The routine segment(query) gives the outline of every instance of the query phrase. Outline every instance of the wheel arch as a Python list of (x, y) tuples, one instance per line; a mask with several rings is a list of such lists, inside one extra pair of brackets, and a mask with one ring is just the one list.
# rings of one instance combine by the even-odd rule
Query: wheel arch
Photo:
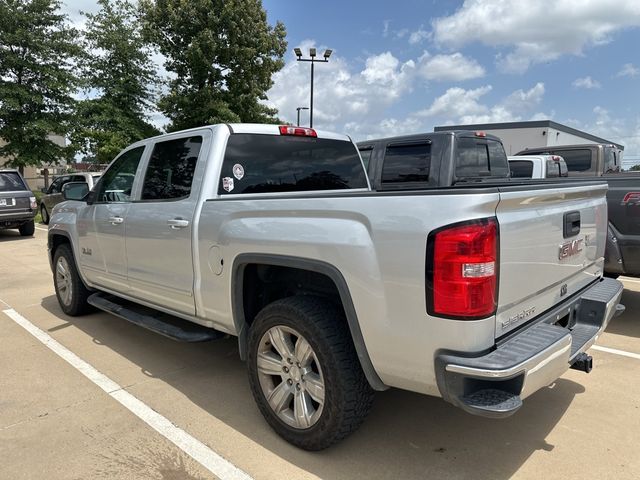
[(340, 271), (331, 264), (318, 260), (292, 256), (268, 254), (250, 253), (239, 254), (235, 259), (232, 267), (231, 294), (233, 320), (238, 337), (240, 357), (245, 361), (247, 357), (247, 342), (249, 323), (245, 316), (245, 300), (244, 295), (245, 273), (247, 265), (259, 265), (283, 267), (307, 272), (311, 272), (325, 276), (332, 282), (338, 293), (341, 305), (344, 310), (351, 336), (363, 371), (371, 387), (375, 390), (384, 390), (388, 388), (382, 381), (375, 370), (369, 356), (359, 324), (357, 315), (347, 283)]

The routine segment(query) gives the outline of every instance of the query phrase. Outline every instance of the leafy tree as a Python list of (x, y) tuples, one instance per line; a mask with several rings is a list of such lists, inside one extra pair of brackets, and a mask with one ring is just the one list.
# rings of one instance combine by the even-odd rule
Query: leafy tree
[(159, 47), (161, 53), (166, 57), (165, 68), (175, 76), (170, 80), (168, 93), (161, 98), (158, 106), (171, 121), (170, 129), (175, 130), (222, 122), (276, 122), (276, 111), (261, 103), (272, 84), (271, 76), (284, 66), (282, 56), (286, 50), (285, 27), (280, 21), (273, 27), (268, 24), (265, 11), (260, 0), (140, 0), (146, 36)]
[(72, 149), (58, 145), (49, 138), (51, 134), (65, 135), (69, 132), (73, 99), (71, 95), (77, 88), (77, 78), (74, 72), (74, 59), (82, 52), (77, 45), (78, 32), (68, 25), (66, 16), (58, 12), (61, 3), (57, 0), (0, 0), (0, 136), (7, 144), (0, 148), (0, 156), (9, 157), (8, 165), (21, 168), (28, 165), (40, 165), (44, 162), (55, 163), (62, 159), (72, 157)]
[(635, 164), (637, 165), (633, 165), (629, 170), (634, 171), (640, 171), (640, 164)]
[(142, 36), (140, 24), (136, 16), (137, 8), (126, 0), (98, 0), (101, 10), (95, 14), (85, 14), (87, 21), (85, 37), (85, 50), (92, 53), (81, 62), (84, 87), (91, 98), (79, 102), (77, 109), (78, 125), (71, 138), (77, 148), (98, 163), (108, 163), (127, 145), (143, 138), (157, 134), (158, 130), (148, 123), (147, 112), (155, 107), (153, 103), (157, 79), (154, 66), (151, 60), (151, 52)]

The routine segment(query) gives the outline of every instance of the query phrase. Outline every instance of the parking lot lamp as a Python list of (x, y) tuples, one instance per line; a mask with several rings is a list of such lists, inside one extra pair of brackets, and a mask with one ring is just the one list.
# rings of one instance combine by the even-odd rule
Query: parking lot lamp
[(318, 59), (316, 50), (317, 49), (313, 47), (309, 49), (309, 58), (302, 58), (302, 52), (300, 48), (294, 48), (294, 52), (297, 57), (297, 61), (307, 62), (311, 62), (311, 79), (310, 102), (310, 117), (309, 124), (310, 128), (313, 128), (313, 108), (314, 86), (314, 64), (318, 62), (327, 63), (332, 53), (332, 49), (326, 49), (323, 55), (323, 59)]

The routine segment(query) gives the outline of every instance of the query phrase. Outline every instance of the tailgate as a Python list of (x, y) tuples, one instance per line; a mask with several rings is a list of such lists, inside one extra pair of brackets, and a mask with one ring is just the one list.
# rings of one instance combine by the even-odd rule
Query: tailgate
[(0, 214), (13, 214), (25, 212), (30, 212), (30, 198), (33, 194), (29, 191), (11, 191), (9, 192), (0, 192)]
[[(500, 201), (496, 210), (500, 231), (500, 260), (498, 302), (495, 336), (499, 337), (513, 329), (526, 323), (563, 300), (569, 297), (599, 277), (602, 273), (607, 227), (606, 183), (593, 183), (577, 186), (573, 184), (535, 185), (500, 188)], [(576, 221), (579, 216), (579, 231)]]

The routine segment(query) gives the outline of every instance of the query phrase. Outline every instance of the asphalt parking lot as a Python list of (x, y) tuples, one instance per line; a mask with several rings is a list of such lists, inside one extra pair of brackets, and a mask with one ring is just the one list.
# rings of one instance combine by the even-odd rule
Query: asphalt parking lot
[(15, 231), (0, 231), (0, 456), (1, 479), (68, 479), (109, 478), (194, 479), (215, 478), (207, 463), (198, 462), (117, 401), (115, 396), (99, 387), (15, 321), (18, 316), (33, 324), (158, 414), (237, 468), (256, 479), (381, 479), (385, 478), (418, 479), (595, 478), (640, 479), (640, 280), (624, 279), (626, 313), (613, 321), (597, 344), (615, 352), (592, 349), (595, 369), (589, 375), (571, 370), (551, 386), (530, 397), (515, 416), (499, 421), (470, 416), (438, 399), (396, 390), (378, 393), (372, 413), (361, 429), (337, 446), (317, 454), (301, 451), (284, 442), (266, 425), (251, 397), (244, 365), (239, 359), (235, 339), (199, 344), (179, 344), (104, 313), (74, 318), (65, 316), (57, 305), (46, 255), (46, 231), (39, 225), (34, 238), (23, 238)]

